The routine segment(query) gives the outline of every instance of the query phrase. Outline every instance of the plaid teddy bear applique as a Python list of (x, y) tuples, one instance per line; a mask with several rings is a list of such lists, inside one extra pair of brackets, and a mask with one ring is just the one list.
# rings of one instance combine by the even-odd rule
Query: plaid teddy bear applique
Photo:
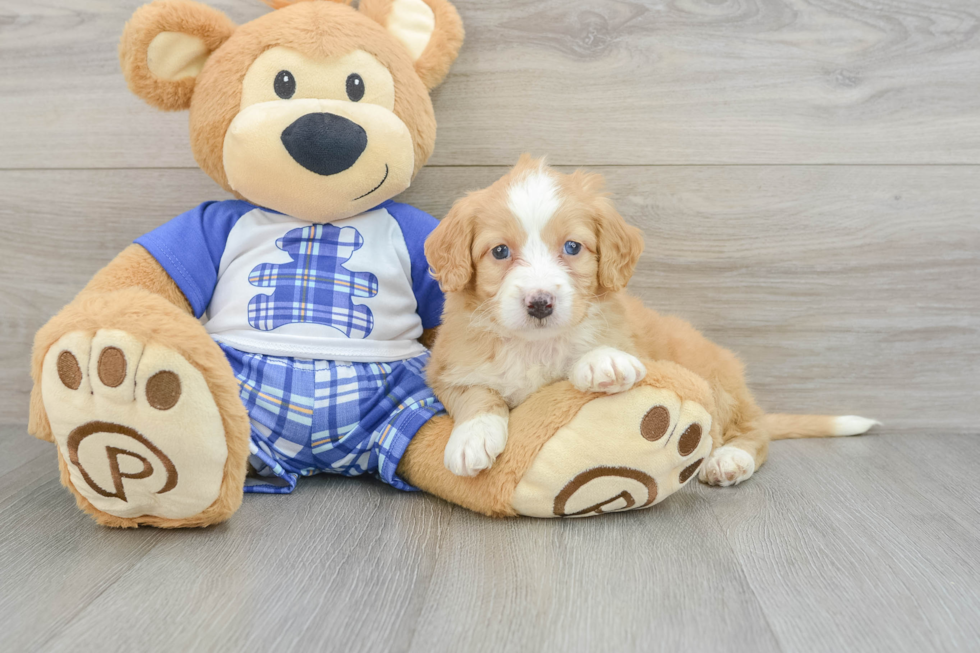
[(363, 247), (364, 239), (356, 229), (349, 226), (341, 228), (327, 224), (317, 224), (292, 230), (276, 241), (277, 247), (291, 255), (293, 262), (283, 264), (262, 263), (249, 273), (249, 282), (256, 287), (270, 287), (275, 289), (271, 295), (255, 295), (248, 303), (248, 323), (255, 329), (266, 331), (291, 323), (317, 323), (334, 327), (350, 338), (364, 339), (371, 333), (375, 322), (369, 307), (353, 304), (353, 297), (370, 298), (378, 294), (378, 279), (373, 273), (349, 271), (343, 267), (355, 251)]

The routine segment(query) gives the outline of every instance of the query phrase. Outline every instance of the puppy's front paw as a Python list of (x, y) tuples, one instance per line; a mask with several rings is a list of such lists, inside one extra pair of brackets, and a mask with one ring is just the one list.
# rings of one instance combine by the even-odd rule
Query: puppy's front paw
[(739, 484), (752, 476), (755, 470), (755, 462), (751, 454), (735, 446), (728, 445), (717, 448), (711, 453), (707, 462), (700, 468), (699, 479), (706, 484), (724, 487)]
[(497, 457), (504, 449), (508, 435), (508, 420), (502, 416), (489, 414), (482, 414), (455, 426), (445, 449), (444, 464), (453, 474), (460, 476), (476, 476), (480, 471), (490, 468)]
[(626, 391), (645, 376), (646, 370), (643, 364), (634, 356), (610, 347), (600, 347), (583, 356), (574, 366), (570, 380), (577, 389), (584, 392), (604, 392), (612, 394)]

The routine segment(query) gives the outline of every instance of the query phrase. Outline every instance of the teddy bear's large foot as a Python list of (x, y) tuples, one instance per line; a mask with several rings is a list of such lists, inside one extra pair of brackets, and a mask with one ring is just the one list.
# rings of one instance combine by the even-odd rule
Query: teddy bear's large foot
[(693, 373), (671, 362), (644, 361), (648, 374), (630, 390), (612, 395), (579, 392), (567, 380), (542, 389), (510, 413), (508, 445), (492, 467), (471, 478), (452, 475), (443, 465), (443, 453), (453, 425), (448, 417), (435, 417), (414, 437), (400, 465), (397, 473), (422, 489), (490, 516), (579, 517), (649, 507), (663, 500), (694, 478), (712, 448), (710, 432), (714, 407), (709, 384)]
[(75, 495), (80, 506), (105, 525), (126, 527), (147, 524), (166, 527), (206, 525), (226, 518), (240, 503), (241, 488), (224, 487), (229, 450), (221, 415), (203, 374), (176, 351), (158, 344), (145, 344), (128, 332), (102, 328), (94, 333), (79, 331), (66, 334), (51, 347), (44, 359), (41, 393), (59, 455), (63, 482)]
[(711, 449), (711, 417), (700, 403), (684, 400), (672, 390), (644, 385), (623, 393), (595, 399), (584, 405), (570, 422), (560, 429), (544, 446), (513, 492), (512, 505), (517, 514), (536, 517), (579, 517), (649, 507), (665, 499), (694, 477)]

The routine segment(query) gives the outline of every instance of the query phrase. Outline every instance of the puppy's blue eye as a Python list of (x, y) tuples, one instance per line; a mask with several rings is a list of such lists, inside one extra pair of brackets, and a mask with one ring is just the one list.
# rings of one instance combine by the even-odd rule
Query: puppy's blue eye
[(573, 241), (566, 241), (564, 245), (564, 250), (566, 254), (573, 256), (578, 254), (581, 250), (582, 245), (580, 243)]
[(500, 245), (492, 249), (492, 254), (495, 259), (502, 260), (509, 258), (510, 254), (509, 248), (505, 245)]

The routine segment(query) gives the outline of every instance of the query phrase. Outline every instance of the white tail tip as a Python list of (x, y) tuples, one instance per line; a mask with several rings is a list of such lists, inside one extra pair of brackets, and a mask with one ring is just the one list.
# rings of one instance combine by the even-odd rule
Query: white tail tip
[(857, 435), (865, 433), (874, 426), (882, 424), (879, 421), (858, 416), (850, 415), (838, 416), (834, 418), (834, 436), (848, 436)]

